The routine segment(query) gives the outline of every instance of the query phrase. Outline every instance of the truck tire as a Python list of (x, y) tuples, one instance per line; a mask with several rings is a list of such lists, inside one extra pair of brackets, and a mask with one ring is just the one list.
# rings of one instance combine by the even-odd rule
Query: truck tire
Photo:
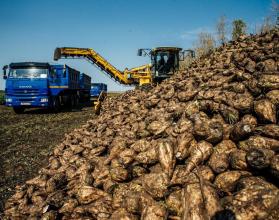
[(25, 108), (23, 107), (13, 107), (13, 109), (16, 114), (20, 114), (24, 113)]
[(58, 112), (59, 111), (61, 106), (60, 105), (60, 101), (59, 97), (55, 97), (57, 96), (53, 97), (52, 102), (52, 109), (54, 112)]
[(76, 96), (72, 95), (70, 97), (70, 109), (76, 108), (75, 107), (75, 102), (76, 104), (75, 98), (75, 97)]
[(74, 95), (75, 105), (76, 109), (79, 105), (80, 100), (78, 95)]
[(71, 110), (72, 106), (72, 95), (68, 95), (65, 100), (65, 104), (64, 104), (67, 110)]

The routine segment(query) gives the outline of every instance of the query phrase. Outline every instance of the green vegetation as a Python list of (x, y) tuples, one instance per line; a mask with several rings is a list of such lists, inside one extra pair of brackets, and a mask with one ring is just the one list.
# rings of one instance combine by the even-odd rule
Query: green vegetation
[(245, 22), (244, 21), (240, 19), (237, 19), (233, 21), (233, 27), (232, 36), (232, 40), (237, 40), (238, 37), (242, 35), (245, 35), (246, 34), (246, 30), (247, 26)]

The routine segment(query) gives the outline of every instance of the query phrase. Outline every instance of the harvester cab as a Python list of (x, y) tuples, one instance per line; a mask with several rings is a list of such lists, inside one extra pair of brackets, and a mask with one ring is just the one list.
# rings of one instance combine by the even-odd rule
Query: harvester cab
[(157, 47), (153, 49), (139, 49), (138, 52), (138, 56), (149, 56), (151, 57), (151, 61), (152, 67), (151, 66), (152, 76), (153, 82), (158, 83), (159, 83), (163, 80), (170, 77), (172, 75), (179, 70), (179, 65), (180, 61), (183, 61), (186, 55), (191, 55), (189, 56), (194, 57), (194, 52), (190, 50), (182, 50), (182, 48), (174, 47)]

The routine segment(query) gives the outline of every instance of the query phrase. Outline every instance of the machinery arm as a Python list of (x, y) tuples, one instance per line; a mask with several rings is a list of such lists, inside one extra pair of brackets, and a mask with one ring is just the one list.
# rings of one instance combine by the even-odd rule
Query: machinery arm
[(152, 83), (152, 77), (151, 68), (151, 64), (147, 64), (145, 65), (141, 65), (143, 66), (136, 67), (129, 69), (125, 69), (124, 71), (125, 77), (126, 75), (128, 79), (129, 78), (133, 79), (133, 81), (137, 83), (134, 84), (144, 85), (142, 84), (148, 84)]
[(119, 83), (129, 85), (134, 83), (132, 78), (128, 78), (126, 74), (116, 68), (105, 59), (99, 54), (92, 49), (88, 48), (77, 48), (67, 47), (63, 47), (61, 48), (56, 48), (54, 54), (54, 60), (58, 60), (58, 59), (71, 57), (72, 58), (84, 58), (88, 60), (97, 66), (113, 78)]

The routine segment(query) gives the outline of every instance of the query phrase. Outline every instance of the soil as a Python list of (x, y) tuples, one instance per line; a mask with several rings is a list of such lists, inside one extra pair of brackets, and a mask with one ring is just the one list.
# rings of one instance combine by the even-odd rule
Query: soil
[(47, 110), (37, 109), (33, 109), (27, 110), (24, 114), (18, 115), (13, 112), (12, 108), (0, 105), (0, 214), (3, 212), (4, 204), (7, 198), (14, 193), (15, 186), (23, 183), (37, 174), (38, 170), (47, 164), (48, 156), (50, 152), (52, 152), (53, 147), (62, 141), (65, 133), (67, 133), (85, 123), (90, 118), (94, 117), (93, 106), (85, 106), (81, 109), (77, 110), (67, 111), (57, 113), (53, 113)]

